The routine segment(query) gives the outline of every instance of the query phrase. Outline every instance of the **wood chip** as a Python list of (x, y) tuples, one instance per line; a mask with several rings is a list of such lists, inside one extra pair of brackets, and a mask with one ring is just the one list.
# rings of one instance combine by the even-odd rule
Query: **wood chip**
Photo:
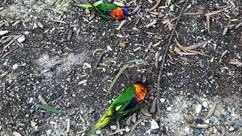
[(214, 103), (206, 116), (205, 119), (206, 120), (211, 117), (214, 113), (216, 108), (216, 103)]
[(10, 32), (7, 30), (3, 30), (1, 31), (0, 32), (0, 36), (2, 36), (8, 34)]
[(236, 65), (238, 67), (242, 67), (242, 62), (241, 62), (237, 60), (232, 60), (228, 63), (234, 65)]
[(26, 36), (22, 35), (21, 36), (17, 38), (17, 40), (20, 44), (21, 43), (25, 41), (25, 37)]
[(38, 95), (38, 98), (42, 105), (47, 105), (47, 103), (44, 98), (40, 95)]
[(147, 28), (148, 28), (156, 24), (157, 23), (157, 19), (153, 19), (150, 23), (145, 26)]
[(121, 22), (117, 28), (116, 29), (116, 30), (120, 30), (124, 25), (127, 21), (128, 20), (125, 20), (121, 21)]
[(158, 0), (154, 6), (147, 10), (147, 11), (151, 12), (149, 11), (152, 11), (157, 8), (158, 5), (160, 4), (161, 0)]

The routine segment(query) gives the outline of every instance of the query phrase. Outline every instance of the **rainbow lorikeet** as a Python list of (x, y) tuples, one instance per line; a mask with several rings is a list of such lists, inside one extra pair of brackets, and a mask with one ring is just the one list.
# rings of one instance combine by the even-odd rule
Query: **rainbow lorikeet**
[(147, 92), (147, 87), (146, 89), (145, 83), (146, 79), (145, 78), (142, 82), (140, 81), (139, 81), (134, 84), (127, 86), (121, 93), (118, 97), (114, 99), (114, 100), (111, 104), (106, 111), (91, 128), (86, 131), (85, 135), (89, 135), (93, 133), (97, 130), (100, 129), (105, 126), (112, 121), (125, 115), (127, 115), (135, 111), (140, 107), (143, 102)]
[(131, 12), (128, 7), (121, 7), (113, 3), (105, 1), (106, 0), (101, 0), (92, 4), (88, 3), (89, 4), (73, 4), (74, 6), (82, 8), (87, 9), (93, 10), (96, 14), (97, 15), (104, 19), (109, 20), (121, 20), (125, 19), (125, 16), (127, 16), (131, 15)]

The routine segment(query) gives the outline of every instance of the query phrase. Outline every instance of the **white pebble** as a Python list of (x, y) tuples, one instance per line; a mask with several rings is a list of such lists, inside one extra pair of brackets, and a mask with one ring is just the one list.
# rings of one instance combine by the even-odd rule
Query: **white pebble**
[(111, 130), (116, 130), (117, 129), (116, 125), (112, 125), (110, 126)]
[(200, 104), (199, 104), (196, 106), (195, 113), (198, 114), (200, 113), (202, 109), (202, 105)]
[(16, 40), (20, 43), (21, 43), (25, 41), (25, 38), (23, 34), (22, 36), (21, 36)]
[(232, 131), (234, 131), (234, 127), (231, 126), (229, 129), (230, 133)]
[(172, 107), (167, 107), (167, 111), (171, 111), (172, 109)]
[(190, 130), (190, 128), (189, 127), (185, 127), (185, 132), (188, 134)]
[(31, 127), (34, 127), (38, 124), (36, 122), (32, 121), (31, 122)]
[(204, 121), (206, 124), (209, 124), (210, 120), (209, 122), (209, 119), (208, 119)]
[(208, 105), (207, 101), (203, 101), (202, 106), (206, 108), (208, 107)]
[(14, 70), (18, 68), (18, 64), (14, 64), (12, 67), (13, 71)]
[(130, 130), (130, 128), (129, 127), (125, 127), (125, 132), (129, 132)]
[(99, 131), (98, 129), (96, 132), (97, 135), (100, 135), (101, 133), (100, 129)]
[(51, 129), (50, 129), (46, 131), (46, 135), (51, 135), (52, 131)]
[(78, 81), (78, 85), (83, 85), (81, 84), (86, 85), (87, 81), (88, 80), (83, 80), (79, 82)]
[(21, 134), (15, 131), (13, 132), (13, 136), (21, 136)]
[(150, 122), (151, 126), (150, 129), (152, 130), (160, 128), (159, 127), (158, 123), (154, 120), (152, 119)]
[(0, 31), (0, 36), (2, 36), (10, 32), (7, 30), (2, 30), (4, 31)]
[(163, 103), (167, 100), (164, 98), (160, 98), (160, 102)]
[(91, 64), (85, 62), (83, 65), (85, 66), (83, 67), (90, 68), (92, 67)]
[(110, 51), (112, 51), (112, 48), (109, 46), (107, 46), (107, 50)]

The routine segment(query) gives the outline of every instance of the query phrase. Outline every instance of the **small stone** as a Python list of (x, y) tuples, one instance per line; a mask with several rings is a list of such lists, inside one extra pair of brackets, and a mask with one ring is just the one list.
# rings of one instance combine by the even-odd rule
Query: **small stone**
[(229, 129), (229, 132), (231, 132), (235, 130), (234, 127), (231, 126)]
[(120, 42), (119, 45), (121, 48), (126, 48), (126, 43), (122, 42)]
[(33, 103), (34, 99), (33, 97), (30, 97), (28, 103)]
[(52, 131), (51, 129), (50, 129), (46, 131), (46, 135), (51, 135)]
[(21, 134), (15, 131), (13, 132), (13, 136), (21, 136)]
[(125, 127), (125, 132), (129, 132), (130, 130), (130, 128), (129, 127)]
[(91, 68), (92, 67), (91, 64), (85, 62), (83, 65), (84, 65), (84, 68)]
[(42, 23), (40, 22), (37, 23), (40, 28), (43, 28), (44, 27)]
[(160, 102), (163, 103), (167, 100), (164, 98), (160, 98)]
[(195, 113), (198, 114), (200, 113), (202, 109), (202, 105), (200, 104), (199, 104), (196, 106)]
[(204, 121), (207, 125), (208, 124), (210, 123), (209, 119), (208, 119)]
[(21, 36), (17, 39), (18, 42), (21, 43), (25, 41), (25, 36), (23, 35)]
[(151, 127), (149, 128), (152, 130), (160, 128), (159, 127), (158, 123), (154, 120), (153, 119), (149, 122), (151, 123)]
[(18, 64), (14, 64), (12, 67), (13, 70), (16, 70), (18, 68)]
[(4, 31), (0, 31), (0, 36), (2, 36), (9, 33), (9, 31), (7, 30), (2, 30)]
[(207, 101), (203, 101), (202, 106), (205, 108), (209, 107), (208, 106), (208, 102)]
[(195, 119), (195, 123), (198, 124), (203, 124), (204, 120), (203, 122), (203, 119), (197, 118), (199, 119)]
[(112, 51), (112, 48), (109, 46), (107, 46), (107, 50), (110, 51)]
[(110, 126), (111, 130), (116, 130), (117, 128), (117, 126), (116, 125), (112, 125)]
[(185, 127), (185, 129), (184, 129), (187, 134), (189, 133), (190, 129), (189, 127)]
[(101, 133), (100, 129), (99, 131), (98, 129), (96, 132), (97, 135), (100, 135)]
[(86, 85), (87, 81), (88, 80), (83, 80), (79, 82), (78, 81), (78, 85)]
[(171, 111), (172, 109), (172, 107), (167, 107), (167, 111)]
[(34, 127), (38, 124), (36, 122), (32, 121), (31, 122), (31, 127)]
[(209, 117), (211, 118), (209, 119), (212, 124), (216, 124), (218, 120), (216, 117), (212, 116), (213, 117)]
[(184, 119), (185, 123), (190, 124), (192, 124), (194, 121), (194, 117), (189, 113), (184, 115)]

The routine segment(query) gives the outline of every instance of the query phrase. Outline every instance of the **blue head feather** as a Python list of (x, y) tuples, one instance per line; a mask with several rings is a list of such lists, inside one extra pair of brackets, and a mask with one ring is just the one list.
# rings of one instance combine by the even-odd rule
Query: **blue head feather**
[(124, 15), (130, 15), (131, 12), (130, 11), (128, 7), (124, 7), (123, 9)]

